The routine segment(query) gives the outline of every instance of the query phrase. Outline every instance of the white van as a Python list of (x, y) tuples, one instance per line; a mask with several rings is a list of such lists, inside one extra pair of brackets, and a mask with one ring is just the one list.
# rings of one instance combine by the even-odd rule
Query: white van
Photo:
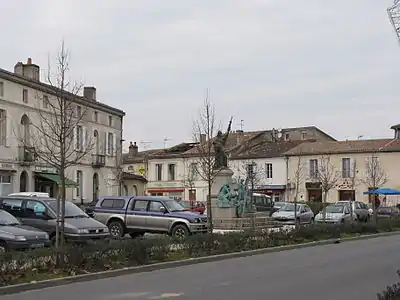
[(40, 192), (17, 192), (19, 193), (14, 193), (7, 195), (10, 196), (19, 196), (30, 197), (34, 197), (49, 198), (50, 197), (48, 193)]

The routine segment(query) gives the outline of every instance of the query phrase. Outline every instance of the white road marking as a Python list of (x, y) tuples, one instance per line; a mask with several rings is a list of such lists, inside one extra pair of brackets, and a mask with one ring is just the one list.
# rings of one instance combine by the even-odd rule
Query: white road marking
[(158, 296), (149, 297), (148, 299), (162, 299), (174, 297), (178, 297), (183, 295), (183, 293), (164, 293)]
[(112, 296), (108, 296), (107, 299), (130, 299), (145, 296), (149, 294), (148, 292), (143, 292), (139, 293), (131, 293), (117, 294)]

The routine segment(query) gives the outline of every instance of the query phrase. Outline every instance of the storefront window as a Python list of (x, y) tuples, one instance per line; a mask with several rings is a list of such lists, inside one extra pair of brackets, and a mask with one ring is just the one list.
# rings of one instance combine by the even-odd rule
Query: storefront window
[(168, 196), (169, 196), (169, 198), (179, 201), (182, 200), (182, 192), (170, 192)]
[(3, 174), (1, 175), (0, 176), (0, 195), (5, 196), (13, 192), (12, 176), (11, 175)]

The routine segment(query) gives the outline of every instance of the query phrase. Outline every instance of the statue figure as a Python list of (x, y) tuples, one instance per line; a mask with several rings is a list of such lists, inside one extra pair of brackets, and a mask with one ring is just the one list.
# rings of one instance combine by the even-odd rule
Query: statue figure
[(227, 139), (231, 130), (231, 126), (233, 117), (231, 117), (227, 130), (227, 132), (223, 134), (221, 131), (218, 131), (217, 135), (213, 143), (215, 155), (214, 169), (220, 169), (228, 166), (228, 163), (227, 156), (224, 149)]
[(238, 185), (238, 192), (236, 208), (236, 214), (238, 218), (242, 217), (243, 213), (252, 212), (256, 212), (255, 207), (251, 200), (251, 195), (247, 187), (247, 182), (246, 182), (242, 179)]
[(221, 186), (218, 196), (217, 202), (217, 206), (220, 208), (227, 208), (232, 207), (232, 196), (231, 189), (229, 184), (225, 184)]

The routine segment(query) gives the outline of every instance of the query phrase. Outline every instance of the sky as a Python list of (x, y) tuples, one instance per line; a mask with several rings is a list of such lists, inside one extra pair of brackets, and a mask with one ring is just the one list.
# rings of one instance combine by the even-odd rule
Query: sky
[(233, 115), (233, 129), (254, 130), (314, 125), (338, 139), (377, 138), (393, 136), (389, 126), (400, 123), (400, 100), (398, 84), (400, 73), (400, 45), (389, 21), (386, 9), (393, 4), (392, 0), (338, 0), (332, 1), (310, 0), (293, 1), (283, 0), (120, 0), (116, 1), (100, 0), (14, 0), (2, 2), (1, 13), (3, 26), (0, 61), (0, 68), (11, 70), (17, 61), (25, 61), (29, 56), (46, 73), (48, 57), (55, 57), (63, 39), (71, 53), (70, 60), (71, 78), (86, 85), (97, 87), (97, 100), (125, 111), (124, 132), (127, 148), (129, 141), (136, 141), (141, 150), (173, 145), (192, 138), (192, 125), (202, 107), (207, 88), (218, 118), (224, 129)]

